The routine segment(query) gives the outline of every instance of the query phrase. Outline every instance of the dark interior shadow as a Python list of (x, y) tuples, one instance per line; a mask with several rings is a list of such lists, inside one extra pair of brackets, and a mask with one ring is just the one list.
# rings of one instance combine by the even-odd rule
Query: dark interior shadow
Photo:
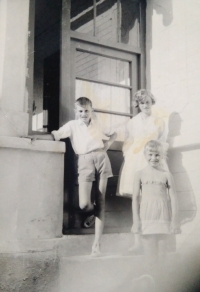
[(192, 187), (187, 171), (183, 165), (182, 161), (183, 159), (183, 152), (192, 150), (184, 147), (173, 148), (174, 143), (176, 138), (181, 135), (181, 128), (182, 120), (179, 114), (174, 112), (170, 115), (169, 119), (168, 130), (169, 128), (168, 139), (169, 145), (170, 147), (168, 155), (168, 163), (170, 171), (173, 175), (177, 189), (177, 193), (179, 210), (179, 221), (181, 226), (189, 222), (193, 221), (196, 215), (196, 208), (197, 210), (195, 198)]

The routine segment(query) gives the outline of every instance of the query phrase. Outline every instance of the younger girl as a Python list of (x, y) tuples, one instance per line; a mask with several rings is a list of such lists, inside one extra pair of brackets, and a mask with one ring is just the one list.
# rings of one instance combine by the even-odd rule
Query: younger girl
[[(134, 233), (141, 233), (143, 244), (145, 254), (153, 260), (159, 255), (165, 254), (166, 250), (167, 235), (171, 233), (179, 233), (177, 214), (178, 212), (177, 199), (174, 186), (173, 178), (170, 172), (164, 170), (160, 166), (160, 162), (163, 156), (162, 144), (157, 141), (151, 140), (145, 144), (144, 152), (145, 158), (148, 164), (145, 168), (135, 173), (134, 183), (133, 200), (132, 202), (133, 206), (133, 219), (134, 223), (133, 230)], [(141, 190), (141, 199), (139, 198)]]

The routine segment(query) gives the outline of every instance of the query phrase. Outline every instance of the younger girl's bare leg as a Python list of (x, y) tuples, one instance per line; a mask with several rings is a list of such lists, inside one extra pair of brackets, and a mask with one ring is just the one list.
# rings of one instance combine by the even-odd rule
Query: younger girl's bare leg
[(96, 216), (95, 223), (95, 237), (92, 250), (92, 255), (97, 255), (100, 253), (99, 248), (100, 243), (103, 231), (105, 218), (105, 196), (107, 184), (107, 178), (105, 179), (100, 179), (98, 183), (98, 191), (96, 195), (95, 202), (96, 206), (95, 215)]
[(166, 264), (167, 257), (166, 259), (167, 247), (167, 235), (165, 234), (160, 234), (158, 238), (158, 263), (160, 267), (160, 269), (164, 269), (164, 271), (166, 267), (167, 269), (167, 262)]
[(156, 237), (153, 235), (143, 235), (141, 236), (144, 250), (145, 258), (143, 269), (141, 276), (138, 278), (134, 278), (132, 282), (133, 284), (133, 290), (137, 292), (153, 292), (157, 291), (156, 288), (156, 273), (155, 266), (156, 268), (157, 242)]
[(167, 249), (167, 235), (163, 234), (161, 234), (158, 239), (158, 255), (159, 257), (164, 258), (166, 257)]
[[(171, 281), (169, 271), (168, 269), (166, 259), (167, 261), (166, 253), (167, 255), (167, 237), (169, 237), (165, 234), (159, 234), (158, 237), (158, 256), (157, 275), (157, 285), (159, 290), (162, 291), (169, 291), (169, 286)], [(171, 271), (170, 272), (171, 274)]]
[(150, 268), (150, 270), (154, 267), (157, 262), (158, 249), (157, 240), (157, 236), (155, 235), (144, 235), (142, 236), (142, 240), (144, 251), (146, 264), (147, 272)]

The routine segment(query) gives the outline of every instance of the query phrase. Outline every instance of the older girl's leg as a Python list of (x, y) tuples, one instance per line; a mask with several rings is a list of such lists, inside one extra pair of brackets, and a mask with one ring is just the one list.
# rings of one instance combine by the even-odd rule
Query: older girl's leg
[[(143, 248), (142, 246), (141, 235), (139, 234), (134, 234), (133, 239), (134, 237), (134, 242), (132, 246), (130, 247), (128, 251), (130, 252), (137, 253), (135, 254), (140, 253), (141, 253)], [(134, 206), (134, 202), (132, 199), (132, 214), (134, 218), (134, 210), (133, 212)], [(132, 231), (134, 228), (134, 220), (133, 218), (133, 222)]]
[(92, 249), (92, 255), (94, 256), (100, 254), (99, 246), (100, 246), (101, 237), (103, 232), (105, 217), (105, 196), (107, 184), (107, 178), (102, 178), (104, 179), (99, 179), (98, 185), (98, 189), (95, 200), (95, 217), (96, 215), (95, 224), (95, 238)]

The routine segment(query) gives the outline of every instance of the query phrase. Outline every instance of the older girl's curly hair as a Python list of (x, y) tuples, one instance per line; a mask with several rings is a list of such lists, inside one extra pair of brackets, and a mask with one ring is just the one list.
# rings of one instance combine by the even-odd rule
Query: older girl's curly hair
[(156, 100), (152, 93), (148, 90), (144, 89), (141, 89), (135, 93), (133, 97), (133, 101), (132, 103), (134, 107), (138, 107), (140, 105), (138, 104), (144, 102), (147, 96), (149, 96), (151, 98), (152, 102), (152, 104), (155, 104), (156, 102)]

